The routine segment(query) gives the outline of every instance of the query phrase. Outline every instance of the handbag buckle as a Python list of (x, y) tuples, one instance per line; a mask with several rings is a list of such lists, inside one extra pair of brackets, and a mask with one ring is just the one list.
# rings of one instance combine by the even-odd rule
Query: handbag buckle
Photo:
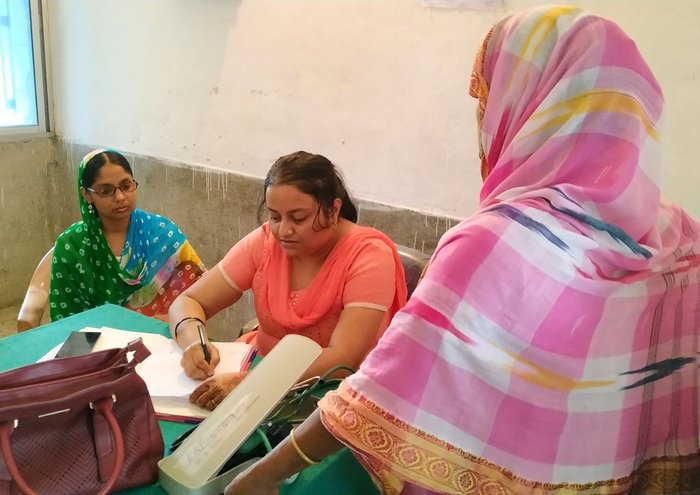
[[(111, 396), (113, 404), (114, 403), (116, 403), (117, 399), (115, 394), (112, 394)], [(90, 401), (89, 404), (90, 409), (93, 409), (94, 411), (94, 405), (93, 401)]]

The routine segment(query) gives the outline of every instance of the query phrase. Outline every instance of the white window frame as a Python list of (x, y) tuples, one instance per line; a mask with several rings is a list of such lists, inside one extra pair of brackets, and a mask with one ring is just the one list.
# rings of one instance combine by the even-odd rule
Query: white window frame
[(30, 0), (30, 13), (33, 55), (36, 100), (37, 108), (37, 125), (23, 126), (0, 126), (0, 141), (15, 141), (19, 139), (38, 137), (45, 137), (51, 134), (49, 107), (49, 100), (47, 70), (47, 61), (45, 45), (47, 39), (44, 18), (46, 0)]

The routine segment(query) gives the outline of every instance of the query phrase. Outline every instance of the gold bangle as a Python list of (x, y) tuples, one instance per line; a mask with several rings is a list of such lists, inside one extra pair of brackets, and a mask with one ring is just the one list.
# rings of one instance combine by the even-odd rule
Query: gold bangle
[(315, 465), (319, 463), (318, 461), (314, 461), (303, 452), (297, 442), (295, 437), (294, 432), (296, 428), (292, 428), (290, 432), (290, 436), (291, 442), (294, 448), (298, 454), (304, 461), (310, 465)]

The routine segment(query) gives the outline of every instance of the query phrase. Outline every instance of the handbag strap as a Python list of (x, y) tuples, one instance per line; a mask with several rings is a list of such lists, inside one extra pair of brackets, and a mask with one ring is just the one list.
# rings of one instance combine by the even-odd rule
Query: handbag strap
[[(112, 412), (113, 398), (103, 398), (91, 404), (95, 411), (99, 411), (105, 418), (111, 430), (115, 445), (116, 459), (111, 473), (103, 486), (96, 495), (107, 495), (116, 482), (124, 464), (125, 451), (122, 433), (118, 423)], [(15, 428), (15, 424), (8, 422), (0, 422), (0, 450), (11, 477), (15, 482), (20, 490), (25, 495), (37, 495), (26, 482), (20, 473), (12, 453), (10, 437)]]

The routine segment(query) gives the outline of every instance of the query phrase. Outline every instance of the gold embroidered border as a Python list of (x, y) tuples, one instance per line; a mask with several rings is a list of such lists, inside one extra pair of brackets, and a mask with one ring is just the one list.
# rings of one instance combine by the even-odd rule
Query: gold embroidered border
[(589, 483), (545, 483), (528, 480), (514, 475), (511, 471), (457, 448), (402, 421), (382, 409), (343, 383), (335, 393), (326, 394), (323, 407), (324, 421), (348, 443), (362, 453), (371, 452), (373, 457), (365, 460), (375, 472), (385, 493), (396, 493), (396, 476), (432, 490), (453, 494), (494, 495), (542, 495), (555, 493), (559, 495), (620, 495), (629, 493), (650, 495), (683, 494), (700, 494), (700, 454), (646, 459), (630, 476)]

